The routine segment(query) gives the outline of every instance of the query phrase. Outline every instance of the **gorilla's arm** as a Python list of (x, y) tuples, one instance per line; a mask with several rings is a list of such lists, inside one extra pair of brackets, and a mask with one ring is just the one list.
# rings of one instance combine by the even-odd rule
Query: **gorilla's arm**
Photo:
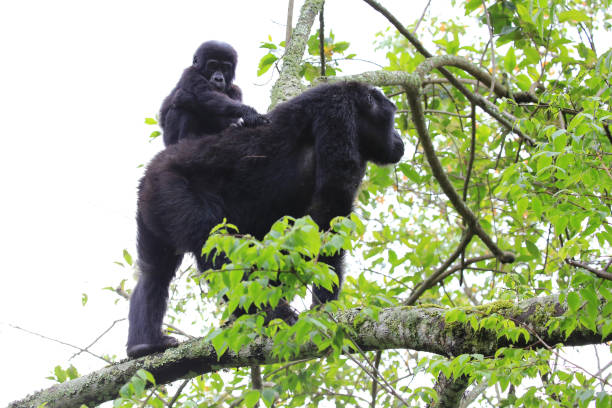
[[(356, 193), (365, 172), (365, 162), (359, 153), (356, 139), (348, 136), (355, 133), (354, 126), (355, 122), (354, 113), (346, 106), (340, 118), (322, 118), (314, 116), (312, 132), (317, 136), (314, 142), (314, 160), (316, 164), (314, 190), (310, 207), (307, 212), (322, 230), (330, 229), (330, 221), (336, 216), (348, 216), (352, 211)], [(338, 299), (340, 289), (339, 285), (334, 285), (332, 291), (317, 286), (313, 286), (313, 305), (319, 304)], [(344, 270), (342, 260), (345, 251), (341, 251), (334, 256), (321, 256), (320, 261), (325, 263), (332, 267), (338, 277), (339, 284), (343, 281)]]
[(242, 102), (242, 93), (241, 89), (237, 85), (233, 84), (228, 88), (227, 93), (227, 95), (232, 99), (237, 101)]
[(242, 99), (242, 93), (239, 87), (233, 84), (226, 90), (227, 94), (213, 89), (209, 81), (192, 67), (186, 69), (175, 91), (171, 102), (173, 107), (192, 111), (196, 114), (235, 119), (242, 118), (246, 127), (253, 127), (268, 123), (268, 119), (264, 115), (260, 115), (255, 109), (247, 105), (241, 103)]
[(213, 115), (216, 117), (221, 117), (237, 119), (242, 118), (246, 127), (255, 127), (269, 122), (266, 116), (260, 114), (253, 108), (229, 97), (222, 93), (215, 91), (209, 90), (199, 93), (195, 93), (179, 88), (173, 98), (173, 107), (191, 111), (198, 114)]

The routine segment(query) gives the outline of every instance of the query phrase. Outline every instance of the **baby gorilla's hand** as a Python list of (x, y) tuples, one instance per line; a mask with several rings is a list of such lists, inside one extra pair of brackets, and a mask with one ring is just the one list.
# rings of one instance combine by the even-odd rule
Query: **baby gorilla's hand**
[(245, 113), (242, 118), (244, 123), (244, 127), (255, 127), (267, 124), (271, 122), (266, 115), (262, 115), (258, 113), (254, 109), (246, 112)]

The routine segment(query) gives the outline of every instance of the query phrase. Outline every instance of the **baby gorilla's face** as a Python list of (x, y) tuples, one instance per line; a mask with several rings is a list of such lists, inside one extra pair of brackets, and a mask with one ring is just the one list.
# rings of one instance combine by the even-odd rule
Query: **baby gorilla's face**
[(204, 69), (204, 77), (209, 80), (210, 85), (216, 90), (221, 92), (226, 89), (226, 85), (231, 82), (232, 73), (234, 68), (232, 63), (230, 61), (226, 61), (213, 59), (208, 59), (205, 64)]

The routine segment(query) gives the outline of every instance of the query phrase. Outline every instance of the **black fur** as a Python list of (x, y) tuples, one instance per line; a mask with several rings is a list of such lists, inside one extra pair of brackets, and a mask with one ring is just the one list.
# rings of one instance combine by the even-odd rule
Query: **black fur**
[[(211, 267), (199, 255), (211, 229), (225, 218), (244, 232), (261, 239), (268, 231), (272, 224), (284, 215), (299, 217), (309, 214), (322, 229), (327, 229), (332, 217), (349, 215), (368, 161), (384, 164), (397, 163), (404, 153), (403, 141), (394, 129), (395, 106), (379, 91), (367, 85), (354, 82), (319, 86), (275, 108), (269, 115), (271, 123), (257, 128), (230, 128), (220, 134), (182, 142), (159, 153), (151, 162), (140, 184), (137, 216), (138, 228), (138, 259), (141, 276), (132, 296), (129, 317), (128, 355), (132, 357), (151, 353), (167, 346), (167, 338), (162, 337), (161, 326), (166, 307), (169, 284), (184, 254), (190, 252), (196, 256), (200, 271)], [(316, 286), (313, 290), (315, 303), (338, 299), (339, 286), (331, 292)], [(343, 277), (342, 258), (340, 254), (322, 260), (332, 266), (341, 282)], [(280, 309), (271, 312), (273, 317), (280, 317), (291, 323), (296, 317), (285, 302)]]
[(268, 122), (264, 115), (259, 115), (254, 108), (241, 103), (242, 99), (242, 93), (239, 87), (231, 82), (234, 78), (237, 60), (237, 53), (229, 44), (216, 41), (209, 41), (204, 43), (199, 47), (194, 56), (193, 65), (185, 69), (177, 85), (163, 102), (160, 112), (160, 124), (163, 130), (164, 142), (166, 146), (177, 143), (181, 140), (189, 138), (196, 138), (206, 134), (216, 134), (233, 124), (239, 123), (241, 117), (245, 126), (254, 127)]

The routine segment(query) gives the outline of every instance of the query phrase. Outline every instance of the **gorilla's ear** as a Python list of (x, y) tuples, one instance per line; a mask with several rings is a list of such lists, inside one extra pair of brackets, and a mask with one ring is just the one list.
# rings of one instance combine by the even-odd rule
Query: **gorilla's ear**
[(197, 55), (194, 55), (193, 60), (193, 66), (197, 66), (198, 64), (198, 59)]
[(368, 114), (373, 114), (378, 107), (378, 103), (373, 93), (377, 91), (369, 88), (366, 92), (362, 92), (356, 100), (356, 106), (359, 112), (363, 114), (363, 113)]

